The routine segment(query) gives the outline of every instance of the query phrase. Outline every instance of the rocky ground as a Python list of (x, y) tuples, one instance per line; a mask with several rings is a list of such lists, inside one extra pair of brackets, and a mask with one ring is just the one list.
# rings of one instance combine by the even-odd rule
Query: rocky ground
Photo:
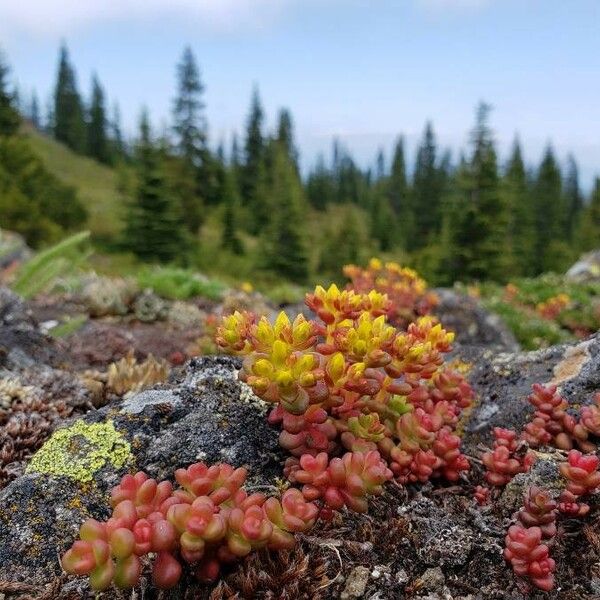
[[(284, 456), (277, 444), (277, 434), (265, 423), (266, 406), (236, 379), (238, 361), (227, 357), (189, 357), (198, 339), (209, 333), (210, 325), (179, 329), (166, 321), (144, 322), (131, 315), (91, 319), (81, 328), (58, 341), (44, 334), (40, 326), (68, 312), (78, 314), (82, 307), (46, 298), (26, 305), (5, 289), (0, 290), (0, 378), (17, 380), (23, 391), (8, 390), (0, 407), (0, 496), (0, 598), (93, 598), (84, 579), (62, 575), (57, 557), (74, 541), (80, 523), (89, 516), (101, 519), (107, 516), (106, 494), (124, 473), (143, 467), (152, 477), (169, 478), (174, 469), (198, 460), (248, 466), (250, 490), (276, 489)], [(525, 353), (519, 351), (511, 335), (473, 300), (443, 293), (438, 313), (447, 326), (457, 329), (459, 342), (451, 360), (467, 373), (477, 395), (477, 404), (462, 424), (463, 444), (474, 468), (458, 485), (401, 486), (389, 483), (383, 496), (373, 500), (368, 515), (344, 514), (300, 537), (295, 550), (276, 554), (258, 552), (230, 569), (217, 585), (204, 586), (184, 579), (177, 589), (159, 594), (145, 580), (133, 595), (114, 592), (101, 593), (98, 598), (245, 598), (286, 599), (367, 598), (373, 600), (412, 598), (479, 600), (488, 599), (550, 598), (570, 600), (600, 598), (600, 513), (597, 500), (585, 521), (562, 521), (553, 553), (557, 561), (557, 589), (550, 593), (532, 592), (517, 581), (502, 557), (503, 537), (524, 490), (532, 481), (554, 486), (560, 453), (541, 454), (534, 469), (515, 478), (492, 505), (481, 508), (473, 500), (473, 487), (482, 482), (481, 448), (489, 444), (492, 426), (521, 428), (532, 411), (525, 399), (533, 382), (556, 382), (572, 406), (588, 403), (600, 386), (600, 335), (578, 344)], [(99, 374), (91, 378), (104, 386), (101, 394), (90, 382), (90, 368), (100, 372), (132, 351), (141, 362), (150, 352), (173, 365), (168, 381), (139, 392), (115, 393)], [(197, 306), (208, 314), (220, 310), (217, 305)], [(39, 449), (55, 429), (59, 432)]]

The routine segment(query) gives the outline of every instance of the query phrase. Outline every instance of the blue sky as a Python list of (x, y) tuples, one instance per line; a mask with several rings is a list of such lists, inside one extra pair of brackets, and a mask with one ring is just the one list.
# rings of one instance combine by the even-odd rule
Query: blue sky
[(457, 152), (466, 145), (476, 103), (482, 98), (494, 105), (492, 120), (502, 159), (518, 131), (529, 163), (537, 163), (546, 144), (551, 140), (561, 160), (571, 150), (579, 162), (584, 185), (589, 186), (593, 176), (600, 173), (600, 0), (65, 0), (0, 1), (0, 41), (23, 91), (35, 87), (44, 101), (50, 92), (55, 76), (58, 45), (62, 37), (67, 41), (83, 93), (89, 94), (91, 71), (96, 70), (110, 98), (119, 100), (126, 128), (132, 131), (142, 103), (148, 105), (155, 125), (168, 119), (174, 88), (174, 68), (185, 44), (191, 44), (202, 69), (212, 141), (229, 140), (232, 132), (244, 128), (253, 83), (257, 83), (272, 126), (278, 107), (285, 106), (292, 110), (304, 166), (312, 164), (319, 151), (329, 152), (333, 135), (339, 137), (363, 165), (371, 163), (379, 145), (389, 153), (397, 134), (404, 133), (411, 156), (427, 119), (431, 119), (441, 144)]

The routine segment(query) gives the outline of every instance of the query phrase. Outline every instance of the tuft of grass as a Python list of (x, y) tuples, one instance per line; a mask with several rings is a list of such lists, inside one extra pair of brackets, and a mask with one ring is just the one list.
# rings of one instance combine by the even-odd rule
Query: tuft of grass
[(30, 298), (51, 288), (60, 276), (70, 273), (89, 258), (91, 252), (87, 247), (90, 235), (90, 231), (85, 231), (73, 235), (50, 247), (38, 253), (20, 267), (13, 282), (12, 289), (25, 298)]
[(216, 279), (208, 279), (199, 274), (187, 269), (171, 267), (152, 267), (142, 269), (137, 276), (138, 285), (143, 288), (150, 288), (161, 297), (174, 300), (184, 300), (194, 297), (202, 297), (217, 301), (221, 300), (228, 287)]
[(87, 315), (76, 315), (50, 329), (48, 333), (55, 338), (64, 338), (78, 331), (88, 320)]

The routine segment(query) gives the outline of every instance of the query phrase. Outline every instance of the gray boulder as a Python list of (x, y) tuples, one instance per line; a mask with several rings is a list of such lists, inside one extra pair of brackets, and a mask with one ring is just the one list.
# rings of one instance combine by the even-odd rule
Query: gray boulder
[(585, 254), (574, 264), (569, 269), (566, 274), (566, 277), (573, 280), (581, 282), (594, 281), (600, 281), (600, 249)]

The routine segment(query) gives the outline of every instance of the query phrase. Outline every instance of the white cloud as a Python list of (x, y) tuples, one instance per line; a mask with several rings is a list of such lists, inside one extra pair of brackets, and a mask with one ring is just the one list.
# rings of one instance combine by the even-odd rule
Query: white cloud
[(270, 24), (289, 6), (298, 3), (303, 0), (59, 0), (52, 2), (48, 0), (0, 0), (0, 30), (10, 31), (17, 30), (33, 34), (64, 35), (74, 30), (102, 22), (166, 18), (181, 16), (198, 23), (208, 29), (226, 31), (244, 27), (261, 28)]

